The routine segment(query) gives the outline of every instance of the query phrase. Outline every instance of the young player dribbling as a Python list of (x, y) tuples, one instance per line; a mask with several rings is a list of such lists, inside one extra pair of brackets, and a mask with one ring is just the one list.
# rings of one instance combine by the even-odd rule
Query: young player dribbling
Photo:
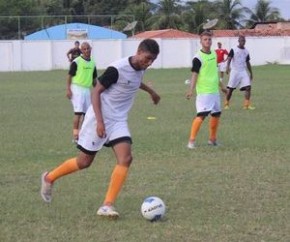
[(107, 217), (118, 218), (119, 214), (113, 206), (122, 187), (127, 177), (128, 171), (133, 159), (131, 149), (132, 140), (127, 121), (128, 114), (133, 104), (136, 93), (140, 89), (148, 93), (154, 104), (158, 104), (160, 100), (160, 96), (151, 88), (142, 82), (145, 70), (152, 64), (159, 54), (159, 45), (155, 40), (149, 39), (145, 39), (139, 45), (136, 54), (112, 63), (98, 79), (96, 86), (92, 89), (92, 104), (86, 114), (79, 136), (78, 145), (79, 153), (77, 157), (67, 160), (56, 168), (49, 172), (44, 172), (41, 177), (41, 196), (44, 201), (48, 203), (52, 201), (52, 189), (56, 180), (64, 176), (88, 167), (92, 164), (97, 152), (101, 150), (103, 146), (108, 146), (112, 147), (117, 163), (112, 173), (110, 182), (103, 204), (97, 211), (98, 215)]

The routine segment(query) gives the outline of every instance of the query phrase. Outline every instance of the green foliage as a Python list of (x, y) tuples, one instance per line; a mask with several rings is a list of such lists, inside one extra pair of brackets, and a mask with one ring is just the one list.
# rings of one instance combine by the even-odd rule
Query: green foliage
[[(253, 100), (256, 110), (246, 111), (242, 109), (243, 94), (238, 91), (233, 93), (231, 109), (223, 111), (220, 124), (219, 140), (224, 145), (216, 148), (207, 146), (208, 130), (208, 120), (203, 124), (197, 139), (198, 149), (189, 151), (186, 147), (191, 121), (195, 114), (193, 101), (185, 100), (187, 86), (183, 83), (191, 74), (189, 69), (164, 69), (160, 70), (148, 69), (144, 81), (151, 80), (153, 87), (162, 96), (159, 106), (153, 106), (147, 93), (139, 92), (129, 118), (129, 123), (133, 139), (133, 152), (134, 160), (126, 183), (117, 201), (116, 206), (121, 215), (120, 221), (111, 221), (97, 217), (96, 212), (105, 195), (110, 175), (115, 163), (115, 157), (110, 149), (104, 148), (99, 152), (93, 165), (88, 169), (62, 178), (54, 184), (53, 202), (49, 205), (43, 203), (39, 194), (41, 173), (56, 166), (66, 159), (75, 156), (77, 152), (71, 141), (72, 120), (73, 116), (71, 104), (65, 97), (65, 81), (66, 71), (0, 73), (0, 115), (1, 119), (0, 180), (0, 241), (10, 242), (67, 241), (79, 242), (88, 241), (119, 241), (123, 242), (150, 241), (162, 242), (173, 241), (179, 242), (188, 241), (290, 241), (290, 201), (289, 159), (290, 155), (289, 124), (290, 114), (287, 110), (290, 99), (289, 66), (269, 65), (252, 68), (255, 78), (253, 82)], [(163, 222), (151, 223), (141, 218), (140, 207), (143, 199), (150, 195), (160, 196), (167, 204), (167, 213)], [(157, 120), (148, 120), (147, 116), (155, 116)]]

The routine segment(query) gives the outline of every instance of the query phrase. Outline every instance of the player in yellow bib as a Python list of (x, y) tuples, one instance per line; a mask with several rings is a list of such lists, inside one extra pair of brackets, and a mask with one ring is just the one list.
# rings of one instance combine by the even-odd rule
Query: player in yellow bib
[(90, 94), (93, 83), (96, 82), (97, 74), (96, 66), (94, 61), (91, 57), (91, 47), (88, 42), (83, 42), (81, 46), (82, 55), (73, 60), (71, 64), (67, 79), (67, 97), (71, 100), (73, 107), (74, 112), (73, 125), (73, 138), (76, 143), (79, 135), (79, 130), (82, 123), (82, 119), (91, 103), (91, 98)]
[(212, 40), (212, 36), (210, 32), (203, 32), (200, 37), (201, 44), (202, 48), (194, 57), (192, 63), (192, 72), (191, 83), (188, 91), (186, 95), (187, 99), (190, 99), (193, 95), (193, 90), (196, 89), (196, 104), (197, 116), (193, 119), (188, 145), (186, 146), (190, 149), (196, 148), (196, 142), (195, 144), (197, 134), (204, 120), (209, 114), (211, 115), (209, 123), (209, 137), (208, 144), (216, 146), (217, 144), (217, 130), (221, 113), (221, 106), (220, 101), (219, 86), (225, 94), (227, 91), (223, 84), (219, 81), (217, 64), (217, 59), (215, 51), (211, 51)]

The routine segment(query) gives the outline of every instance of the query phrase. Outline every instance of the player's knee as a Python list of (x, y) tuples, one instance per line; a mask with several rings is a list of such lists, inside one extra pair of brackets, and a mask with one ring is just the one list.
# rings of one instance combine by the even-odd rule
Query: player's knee
[(133, 156), (130, 154), (127, 155), (119, 159), (118, 163), (121, 165), (128, 167), (130, 166), (133, 160)]

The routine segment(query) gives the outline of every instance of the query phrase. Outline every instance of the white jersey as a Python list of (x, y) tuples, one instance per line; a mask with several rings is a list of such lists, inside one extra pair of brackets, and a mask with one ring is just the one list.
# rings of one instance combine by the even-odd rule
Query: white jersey
[(118, 77), (117, 82), (113, 84), (101, 94), (101, 104), (102, 112), (104, 119), (123, 121), (127, 120), (129, 112), (133, 104), (136, 93), (139, 89), (144, 75), (144, 70), (135, 70), (132, 66), (129, 61), (129, 57), (127, 57), (113, 63), (109, 66), (116, 68), (118, 72)]
[(251, 60), (250, 59), (248, 50), (244, 48), (245, 49), (242, 49), (238, 47), (234, 47), (230, 52), (229, 57), (232, 57), (231, 64), (231, 69), (234, 71), (245, 71), (247, 67), (247, 61)]

